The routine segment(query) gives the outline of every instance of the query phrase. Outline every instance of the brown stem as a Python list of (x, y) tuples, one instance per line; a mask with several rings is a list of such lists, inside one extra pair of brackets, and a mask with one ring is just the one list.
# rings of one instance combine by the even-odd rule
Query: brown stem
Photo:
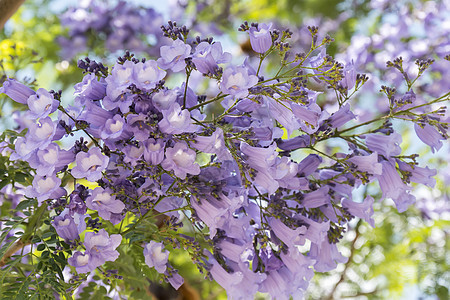
[(20, 239), (12, 245), (5, 253), (1, 259), (0, 262), (0, 268), (6, 265), (7, 262), (11, 257), (15, 253), (20, 250), (27, 245), (31, 244), (29, 243), (31, 242), (24, 242)]
[(359, 230), (358, 230), (362, 222), (363, 221), (359, 220), (354, 230), (355, 230), (355, 237), (351, 243), (350, 252), (351, 250), (350, 255), (346, 264), (345, 265), (344, 269), (341, 274), (339, 281), (335, 284), (328, 297), (324, 298), (327, 300), (333, 300), (334, 298), (334, 294), (338, 287), (344, 280), (348, 269), (351, 264), (352, 259), (354, 255), (355, 245), (357, 240), (359, 236)]
[(18, 9), (24, 1), (25, 0), (0, 0), (0, 31), (4, 26), (6, 22)]

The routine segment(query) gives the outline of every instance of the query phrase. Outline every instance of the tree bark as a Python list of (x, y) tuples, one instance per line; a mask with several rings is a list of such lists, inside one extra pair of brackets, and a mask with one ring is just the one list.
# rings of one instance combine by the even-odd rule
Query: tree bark
[(0, 0), (0, 31), (4, 26), (6, 22), (18, 9), (24, 1), (25, 0)]

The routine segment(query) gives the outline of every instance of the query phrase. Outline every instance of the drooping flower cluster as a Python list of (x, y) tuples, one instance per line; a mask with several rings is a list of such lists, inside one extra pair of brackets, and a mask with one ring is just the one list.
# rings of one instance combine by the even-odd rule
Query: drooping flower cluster
[[(249, 32), (253, 50), (261, 54), (260, 61), (244, 60), (241, 64), (231, 63), (231, 54), (223, 51), (222, 44), (211, 39), (190, 39), (186, 28), (170, 23), (162, 31), (173, 40), (161, 49), (157, 60), (136, 59), (128, 52), (109, 70), (94, 61), (80, 61), (78, 65), (86, 71), (83, 80), (75, 86), (75, 107), (65, 108), (60, 105), (60, 94), (40, 89), (36, 92), (10, 78), (0, 90), (17, 102), (29, 105), (27, 115), (40, 120), (29, 123), (27, 134), (15, 140), (10, 160), (27, 160), (35, 171), (35, 178), (25, 191), (27, 197), (36, 198), (40, 206), (58, 203), (52, 223), (59, 237), (72, 245), (73, 251), (67, 262), (79, 273), (91, 272), (106, 263), (120, 260), (118, 248), (124, 253), (131, 247), (143, 247), (140, 264), (153, 268), (177, 289), (184, 280), (171, 265), (169, 247), (188, 249), (199, 268), (225, 288), (231, 299), (251, 299), (256, 292), (268, 293), (276, 299), (300, 299), (315, 271), (326, 272), (347, 260), (336, 248), (348, 222), (356, 216), (373, 225), (373, 196), (354, 200), (354, 190), (370, 183), (378, 183), (384, 198), (392, 199), (400, 212), (416, 201), (410, 191), (412, 182), (433, 186), (435, 171), (417, 166), (416, 155), (402, 155), (401, 135), (395, 131), (388, 119), (421, 113), (422, 102), (411, 101), (404, 105), (391, 101), (389, 114), (353, 125), (358, 114), (352, 110), (349, 91), (356, 91), (368, 80), (364, 75), (356, 74), (351, 64), (345, 66), (324, 53), (330, 38), (312, 44), (310, 54), (288, 56), (290, 30), (279, 31), (266, 24), (243, 24), (240, 30)], [(319, 93), (308, 84), (310, 80), (334, 91), (337, 96), (335, 108), (324, 108), (318, 101)], [(182, 226), (182, 214), (194, 227), (207, 226), (207, 230), (199, 230), (195, 236), (207, 241), (211, 247), (202, 250), (195, 238), (176, 231)], [(264, 74), (258, 65), (272, 52), (284, 58), (277, 74)], [(188, 81), (194, 74), (216, 83), (204, 96)], [(83, 132), (90, 145), (81, 138), (68, 150), (62, 150), (56, 142), (77, 131)], [(168, 70), (185, 75), (186, 81), (169, 86), (165, 81)], [(346, 145), (340, 152), (331, 152), (323, 147), (331, 139), (343, 141)], [(78, 180), (94, 181), (97, 187), (87, 188)], [(221, 113), (213, 116), (207, 112), (212, 105)], [(310, 27), (311, 35), (314, 41), (318, 28)], [(442, 120), (434, 118), (436, 127), (445, 125)], [(447, 98), (437, 98), (429, 103), (441, 103)], [(72, 191), (66, 184), (70, 180), (76, 185)], [(360, 134), (354, 133), (367, 125), (372, 125)], [(59, 109), (58, 116), (50, 115)]]

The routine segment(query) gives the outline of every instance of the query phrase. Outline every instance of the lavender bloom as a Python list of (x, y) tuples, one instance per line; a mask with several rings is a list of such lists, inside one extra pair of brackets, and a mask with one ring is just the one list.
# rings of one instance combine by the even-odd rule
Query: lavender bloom
[(370, 150), (378, 153), (379, 154), (383, 155), (387, 158), (397, 155), (401, 154), (401, 149), (399, 145), (402, 141), (401, 135), (397, 133), (393, 133), (389, 135), (370, 134), (366, 135), (366, 142), (367, 146)]
[(79, 273), (87, 273), (95, 270), (99, 265), (97, 265), (95, 260), (93, 258), (89, 251), (85, 251), (85, 253), (79, 252), (81, 251), (76, 251), (72, 256), (68, 258), (68, 264), (76, 268), (76, 272)]
[(117, 114), (112, 117), (113, 118), (108, 118), (105, 123), (100, 132), (100, 138), (104, 140), (108, 139), (115, 140), (122, 138), (122, 135), (126, 134), (125, 129), (126, 125), (125, 121), (121, 115)]
[(337, 128), (343, 125), (356, 117), (350, 110), (350, 106), (347, 102), (347, 104), (340, 108), (337, 112), (333, 113), (329, 119), (329, 121), (332, 127)]
[(192, 58), (192, 61), (195, 65), (198, 71), (204, 74), (209, 74), (207, 73), (215, 74), (219, 63), (228, 63), (231, 59), (231, 54), (227, 52), (223, 53), (222, 47), (220, 42), (216, 42), (212, 44), (212, 45), (206, 42), (201, 42), (196, 48)]
[(364, 172), (368, 172), (368, 173), (377, 175), (381, 175), (382, 171), (382, 166), (378, 161), (378, 154), (375, 152), (370, 155), (366, 156), (354, 156), (348, 159), (348, 161), (356, 165), (358, 170)]
[(160, 111), (167, 110), (176, 102), (178, 96), (176, 91), (174, 90), (167, 89), (165, 90), (160, 90), (159, 92), (152, 95), (152, 102), (155, 107)]
[(185, 60), (189, 55), (192, 47), (188, 45), (178, 39), (173, 41), (171, 45), (166, 46), (162, 46), (160, 49), (161, 58), (157, 60), (159, 66), (164, 69), (171, 69), (175, 72), (178, 72), (184, 69), (186, 65)]
[(271, 116), (277, 120), (287, 131), (288, 137), (291, 136), (292, 132), (300, 127), (300, 122), (298, 122), (296, 117), (294, 114), (289, 101), (284, 101), (281, 99), (273, 99), (270, 97), (264, 97), (268, 104), (268, 108)]
[(426, 185), (430, 187), (434, 187), (436, 183), (436, 181), (433, 177), (438, 173), (435, 169), (431, 169), (427, 167), (423, 168), (419, 167), (415, 165), (411, 165), (407, 163), (397, 160), (398, 165), (401, 170), (403, 171), (410, 172), (410, 175), (409, 180), (412, 182), (420, 183)]
[(130, 61), (126, 61), (123, 65), (117, 63), (112, 69), (111, 75), (107, 76), (105, 80), (107, 84), (106, 91), (107, 96), (112, 100), (110, 101), (116, 101), (117, 98), (123, 94), (132, 83), (135, 83), (133, 76), (135, 67), (134, 63)]
[(127, 122), (129, 130), (131, 130), (134, 135), (134, 138), (139, 141), (144, 141), (148, 139), (149, 137), (149, 132), (153, 131), (151, 126), (148, 123), (148, 119), (146, 115), (141, 113), (137, 115), (135, 114), (131, 114), (127, 115)]
[(303, 235), (307, 229), (305, 226), (301, 226), (295, 229), (292, 229), (285, 225), (281, 220), (274, 218), (270, 218), (268, 222), (271, 229), (280, 240), (284, 243), (290, 248), (295, 248), (295, 246), (300, 246), (304, 245), (305, 241), (305, 237)]
[(374, 199), (370, 196), (368, 196), (365, 198), (363, 203), (359, 203), (351, 201), (346, 198), (342, 201), (342, 207), (347, 208), (348, 212), (355, 216), (365, 220), (367, 222), (374, 228), (376, 226), (372, 217), (374, 213), (373, 206)]
[[(110, 194), (113, 192), (109, 189), (104, 189), (100, 187), (96, 187), (91, 195), (86, 200), (86, 205), (89, 209), (98, 211), (98, 215), (102, 218), (106, 220), (111, 220), (111, 214), (120, 214), (124, 210), (125, 206), (123, 202), (119, 200), (116, 200), (115, 196)], [(113, 221), (112, 224), (116, 225)]]
[(330, 220), (329, 220), (325, 222), (317, 222), (301, 215), (299, 215), (295, 217), (295, 218), (305, 225), (307, 229), (305, 233), (304, 232), (304, 237), (311, 241), (313, 243), (320, 245), (323, 240), (328, 238), (327, 237), (327, 233), (330, 228)]
[(252, 87), (258, 83), (258, 78), (254, 75), (249, 75), (248, 71), (245, 67), (240, 66), (236, 67), (229, 67), (224, 71), (222, 76), (222, 80), (220, 84), (220, 88), (223, 93), (232, 95), (236, 98), (242, 98), (247, 96), (249, 92), (248, 91), (249, 88)]
[(351, 63), (347, 63), (344, 68), (343, 71), (344, 78), (342, 79), (341, 83), (343, 87), (349, 90), (353, 88), (355, 86), (356, 80), (356, 76), (357, 76), (353, 60), (352, 59)]
[(31, 124), (27, 133), (25, 137), (26, 137), (27, 142), (33, 143), (35, 147), (41, 149), (45, 149), (51, 142), (54, 135), (56, 131), (56, 124), (49, 117), (45, 117), (40, 119), (38, 123)]
[(184, 282), (184, 280), (182, 276), (181, 276), (177, 273), (176, 273), (169, 276), (168, 275), (167, 279), (172, 286), (175, 290), (178, 290)]
[(124, 162), (129, 163), (131, 163), (132, 166), (136, 166), (137, 162), (142, 156), (144, 152), (144, 147), (141, 142), (138, 142), (138, 146), (133, 145), (129, 145), (125, 146), (122, 150), (125, 155), (124, 160)]
[(14, 79), (9, 78), (8, 77), (1, 88), (0, 86), (0, 94), (3, 93), (7, 95), (9, 97), (16, 102), (23, 104), (26, 104), (29, 97), (35, 94), (33, 90)]
[(314, 103), (307, 106), (295, 103), (290, 103), (291, 108), (293, 113), (299, 122), (300, 124), (300, 128), (305, 132), (310, 134), (315, 132), (318, 127), (318, 121), (321, 114), (321, 110), (319, 106)]
[(91, 253), (92, 264), (97, 267), (103, 264), (107, 261), (115, 261), (119, 257), (119, 253), (116, 249), (120, 244), (123, 237), (119, 234), (114, 234), (110, 236), (104, 229), (100, 229), (98, 233), (91, 232), (87, 232), (85, 236), (84, 243), (87, 252)]
[(145, 149), (144, 147), (144, 159), (148, 162), (153, 165), (157, 165), (161, 163), (162, 162), (164, 158), (164, 154), (165, 144), (161, 139), (156, 140), (154, 139), (150, 139), (144, 142)]
[(93, 100), (103, 99), (106, 95), (106, 85), (104, 82), (100, 82), (97, 78), (95, 74), (91, 73), (92, 74), (86, 74), (83, 78), (82, 82), (78, 83), (74, 86), (75, 92), (74, 94), (82, 97), (86, 99)]
[(18, 137), (15, 141), (15, 151), (11, 153), (10, 159), (11, 161), (20, 160), (26, 160), (30, 158), (36, 151), (37, 150), (34, 144), (35, 143), (30, 143), (28, 140), (23, 137)]
[(56, 216), (52, 222), (52, 226), (54, 227), (56, 231), (59, 236), (60, 237), (66, 240), (75, 240), (79, 238), (79, 235), (78, 230), (73, 218), (70, 214), (66, 214), (65, 216)]
[(90, 181), (95, 181), (99, 180), (102, 176), (102, 171), (106, 169), (109, 161), (109, 158), (101, 153), (101, 150), (97, 147), (93, 147), (87, 152), (79, 152), (76, 156), (76, 165), (71, 171), (72, 176), (76, 178), (85, 178)]
[(316, 260), (314, 267), (316, 271), (321, 272), (326, 272), (335, 269), (337, 265), (336, 262), (345, 263), (347, 262), (348, 258), (341, 255), (337, 249), (336, 244), (330, 244), (328, 239), (324, 239), (320, 245), (313, 243), (311, 245), (310, 251), (308, 256), (312, 259)]
[(167, 251), (163, 251), (164, 247), (163, 243), (158, 243), (154, 241), (150, 241), (150, 243), (146, 244), (144, 248), (144, 254), (145, 262), (150, 268), (154, 267), (159, 273), (163, 273), (166, 271), (169, 254), (169, 252)]
[(180, 134), (188, 132), (196, 132), (199, 126), (192, 123), (191, 117), (191, 113), (186, 109), (182, 109), (178, 103), (175, 103), (170, 109), (162, 111), (164, 118), (160, 121), (158, 125), (161, 131), (168, 134)]
[(75, 154), (70, 149), (69, 151), (60, 149), (58, 144), (54, 143), (50, 143), (45, 149), (38, 150), (28, 161), (31, 167), (36, 169), (36, 174), (43, 176), (58, 171), (63, 167), (73, 162), (75, 158)]
[(324, 186), (319, 189), (315, 191), (308, 193), (304, 194), (304, 197), (301, 202), (304, 207), (309, 208), (316, 208), (326, 204), (330, 203), (329, 188), (328, 186)]
[(441, 140), (446, 140), (446, 139), (437, 129), (432, 126), (428, 124), (424, 124), (423, 127), (415, 123), (414, 126), (415, 131), (420, 140), (426, 144), (430, 147), (433, 153), (441, 148), (443, 144), (442, 144)]
[(152, 60), (148, 60), (143, 63), (139, 62), (136, 64), (134, 69), (135, 79), (136, 86), (141, 89), (149, 90), (155, 88), (157, 83), (165, 77), (166, 71), (159, 69), (156, 61)]
[(277, 142), (278, 147), (282, 150), (289, 151), (302, 148), (308, 147), (311, 143), (311, 137), (308, 135), (302, 135), (290, 139), (284, 140), (279, 139)]
[(228, 293), (232, 293), (238, 287), (236, 287), (243, 279), (243, 273), (239, 271), (237, 272), (230, 273), (225, 270), (215, 259), (211, 258), (209, 261), (212, 265), (209, 271), (216, 282), (224, 288)]
[(211, 153), (216, 154), (219, 159), (223, 161), (224, 160), (230, 160), (232, 159), (231, 155), (226, 147), (224, 139), (223, 131), (221, 128), (217, 128), (215, 132), (209, 137), (203, 136), (196, 136), (195, 141), (191, 146), (200, 151), (207, 153)]
[(33, 180), (32, 185), (27, 187), (25, 190), (25, 196), (32, 198), (36, 198), (38, 200), (39, 204), (43, 201), (48, 199), (61, 197), (65, 194), (65, 190), (60, 187), (61, 183), (61, 179), (59, 179), (54, 173), (50, 176), (38, 176), (40, 175), (35, 176)]
[(39, 88), (36, 93), (32, 95), (27, 99), (27, 103), (29, 108), (30, 114), (29, 112), (28, 117), (33, 119), (44, 118), (48, 116), (49, 114), (54, 112), (57, 108), (59, 104), (59, 101), (55, 100), (51, 94), (43, 88)]
[(316, 154), (310, 154), (298, 164), (298, 174), (301, 176), (306, 176), (310, 175), (317, 170), (317, 169), (322, 162), (322, 158)]
[(399, 212), (403, 212), (415, 201), (415, 197), (406, 192), (412, 188), (403, 183), (403, 182), (395, 167), (392, 163), (387, 161), (381, 162), (382, 166), (382, 174), (377, 177), (384, 198), (391, 198), (395, 203)]
[(272, 24), (273, 23), (267, 24), (261, 23), (263, 24), (258, 24), (257, 28), (253, 26), (249, 29), (250, 42), (253, 50), (258, 53), (263, 53), (267, 51), (272, 45), (272, 39), (270, 31)]
[(196, 155), (195, 151), (192, 150), (187, 147), (186, 143), (182, 142), (183, 143), (175, 143), (174, 147), (170, 147), (166, 148), (166, 156), (165, 160), (160, 165), (167, 171), (174, 171), (175, 175), (176, 176), (182, 179), (186, 179), (186, 174), (198, 175), (200, 173), (200, 169), (199, 165), (195, 163)]

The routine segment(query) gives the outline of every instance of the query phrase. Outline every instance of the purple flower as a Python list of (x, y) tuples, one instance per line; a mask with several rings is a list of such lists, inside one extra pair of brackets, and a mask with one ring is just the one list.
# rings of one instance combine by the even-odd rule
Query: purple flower
[(75, 154), (70, 150), (61, 150), (57, 143), (51, 143), (44, 149), (38, 150), (28, 161), (31, 167), (36, 169), (36, 174), (43, 176), (58, 171), (63, 167), (73, 162), (75, 158)]
[(153, 165), (157, 165), (161, 163), (162, 162), (164, 158), (164, 154), (165, 144), (161, 139), (156, 140), (154, 139), (150, 139), (144, 142), (145, 149), (144, 147), (144, 159), (148, 162)]
[(13, 100), (19, 103), (26, 104), (29, 97), (35, 94), (33, 90), (14, 79), (9, 78), (8, 77), (1, 88), (0, 86), (0, 94), (3, 93), (5, 94)]
[(375, 225), (374, 221), (372, 217), (374, 213), (373, 206), (374, 199), (370, 196), (368, 196), (365, 198), (363, 203), (359, 203), (351, 201), (346, 198), (342, 201), (342, 206), (347, 209), (349, 213), (355, 216), (365, 220), (367, 222), (373, 227), (375, 227)]
[(78, 273), (85, 273), (90, 272), (102, 265), (107, 261), (115, 261), (119, 256), (119, 252), (115, 249), (121, 244), (122, 236), (118, 234), (109, 235), (103, 228), (98, 233), (90, 232), (86, 232), (84, 244), (86, 249), (84, 254), (79, 251), (75, 252), (72, 257), (68, 258), (68, 263), (75, 268)]
[(414, 126), (415, 131), (420, 140), (426, 144), (430, 147), (433, 153), (441, 148), (443, 144), (442, 144), (441, 140), (446, 140), (446, 138), (434, 127), (428, 124), (424, 124), (423, 127), (415, 123)]
[(33, 119), (44, 118), (48, 116), (49, 114), (54, 112), (57, 108), (59, 104), (59, 101), (55, 100), (53, 96), (49, 92), (42, 88), (39, 88), (36, 93), (32, 95), (27, 99), (27, 103), (30, 111), (28, 117)]
[(249, 92), (248, 91), (249, 88), (252, 87), (258, 83), (258, 77), (254, 75), (249, 75), (248, 71), (245, 67), (240, 66), (236, 67), (229, 67), (224, 71), (222, 76), (222, 80), (220, 84), (220, 88), (223, 93), (232, 95), (236, 98), (242, 98), (247, 96)]
[(11, 162), (12, 161), (19, 160), (26, 160), (30, 158), (36, 151), (37, 148), (35, 147), (34, 143), (30, 143), (28, 140), (23, 137), (18, 137), (15, 141), (14, 145), (15, 149), (12, 153), (10, 157)]
[(253, 26), (249, 29), (250, 42), (253, 50), (258, 53), (263, 53), (267, 51), (272, 45), (272, 39), (270, 31), (272, 24), (273, 23), (267, 24), (261, 23), (263, 24), (258, 24), (257, 28)]
[(42, 176), (36, 175), (33, 180), (32, 185), (27, 187), (25, 191), (25, 196), (32, 198), (36, 198), (38, 201), (40, 203), (45, 200), (53, 198), (57, 198), (62, 196), (65, 194), (65, 190), (60, 187), (61, 183), (61, 179), (59, 179), (54, 173), (50, 176)]
[(147, 90), (155, 88), (157, 83), (165, 77), (166, 73), (164, 70), (159, 69), (156, 61), (152, 60), (148, 60), (143, 63), (139, 61), (135, 66), (134, 70), (136, 82), (136, 86), (141, 89), (147, 89)]
[(120, 139), (125, 132), (124, 131), (124, 130), (126, 126), (125, 120), (118, 113), (111, 118), (108, 118), (105, 123), (101, 130), (100, 134), (100, 138), (104, 140), (109, 139), (115, 140)]
[(91, 254), (87, 251), (85, 253), (79, 252), (81, 251), (76, 251), (72, 256), (68, 258), (68, 264), (76, 268), (77, 273), (87, 273), (92, 271), (96, 269), (99, 265), (97, 267), (96, 262), (93, 258)]
[(106, 93), (109, 98), (113, 101), (116, 101), (117, 98), (126, 91), (129, 86), (134, 83), (133, 74), (135, 65), (132, 61), (127, 61), (122, 64), (116, 63), (112, 69), (111, 74), (105, 79), (107, 84)]
[(219, 63), (224, 63), (229, 62), (231, 58), (231, 54), (227, 52), (223, 53), (222, 47), (220, 42), (216, 42), (212, 44), (206, 42), (202, 42), (198, 44), (193, 55), (192, 60), (196, 67), (198, 71), (204, 74), (209, 74), (207, 73), (215, 74)]
[(415, 197), (406, 192), (412, 188), (407, 186), (402, 180), (393, 163), (386, 161), (382, 161), (382, 174), (377, 176), (378, 181), (383, 194), (383, 198), (391, 198), (395, 203), (399, 212), (403, 212), (415, 201)]
[(380, 175), (381, 175), (382, 171), (382, 166), (378, 161), (378, 154), (375, 152), (370, 155), (362, 156), (354, 156), (348, 159), (348, 161), (356, 165), (358, 170), (363, 172), (367, 172), (371, 174)]
[(165, 46), (160, 47), (160, 53), (161, 57), (157, 61), (159, 66), (164, 69), (171, 69), (175, 72), (178, 72), (184, 69), (186, 65), (185, 60), (189, 55), (192, 47), (188, 45), (178, 39), (173, 41), (171, 45)]
[(341, 107), (337, 112), (333, 113), (329, 119), (330, 124), (333, 128), (337, 128), (343, 125), (356, 117), (350, 110), (350, 106), (347, 102), (347, 104)]
[(427, 167), (424, 168), (413, 165), (397, 160), (398, 165), (401, 170), (404, 171), (409, 172), (410, 174), (409, 180), (412, 182), (420, 183), (428, 186), (433, 188), (436, 184), (436, 180), (432, 177), (438, 173), (435, 169), (431, 169)]
[(106, 94), (106, 85), (104, 82), (100, 82), (97, 78), (95, 74), (91, 73), (92, 74), (86, 74), (83, 78), (82, 82), (78, 83), (74, 86), (75, 92), (74, 94), (90, 100), (94, 100), (103, 99)]
[(306, 231), (308, 227), (302, 226), (298, 227), (294, 229), (290, 228), (286, 225), (279, 219), (273, 218), (268, 219), (268, 223), (271, 229), (280, 240), (284, 243), (290, 248), (295, 248), (295, 246), (300, 246), (304, 245), (305, 241), (305, 237), (303, 235)]
[(199, 165), (195, 163), (196, 155), (195, 151), (192, 150), (187, 147), (186, 143), (182, 142), (174, 144), (174, 147), (168, 147), (166, 150), (166, 159), (160, 165), (167, 171), (174, 171), (175, 176), (185, 180), (186, 174), (198, 175), (200, 173), (200, 169)]
[(103, 264), (107, 261), (115, 261), (119, 257), (119, 253), (116, 249), (120, 244), (123, 237), (119, 234), (113, 234), (110, 236), (104, 229), (100, 229), (98, 233), (91, 232), (87, 232), (84, 239), (84, 244), (87, 252), (91, 253), (92, 263), (97, 267)]
[(139, 141), (144, 141), (148, 139), (150, 134), (148, 133), (153, 132), (153, 128), (147, 123), (149, 123), (148, 118), (146, 114), (141, 113), (137, 115), (135, 114), (131, 114), (127, 115), (127, 122), (129, 130), (131, 130), (134, 135), (134, 138)]
[(284, 101), (281, 99), (274, 99), (270, 97), (264, 97), (268, 104), (268, 108), (271, 116), (279, 122), (287, 131), (288, 137), (291, 136), (292, 132), (300, 127), (300, 123), (298, 122), (296, 117), (293, 112), (291, 105), (288, 101)]
[(399, 145), (402, 141), (401, 135), (397, 133), (393, 133), (389, 135), (371, 134), (366, 135), (366, 142), (367, 146), (370, 150), (378, 153), (379, 154), (384, 155), (387, 159), (392, 156), (398, 155), (401, 153), (401, 149)]
[(310, 175), (317, 170), (317, 169), (322, 162), (322, 158), (316, 154), (310, 154), (299, 163), (298, 170), (298, 175), (307, 177), (306, 176)]
[(99, 180), (102, 176), (102, 171), (106, 169), (109, 161), (109, 158), (101, 153), (101, 150), (97, 147), (93, 147), (87, 152), (79, 152), (76, 156), (76, 165), (71, 171), (72, 176), (76, 178), (85, 178), (90, 181), (95, 181)]
[(70, 214), (67, 214), (63, 216), (56, 216), (52, 222), (51, 224), (55, 229), (59, 236), (60, 237), (66, 240), (75, 240), (79, 238), (79, 235), (77, 226), (73, 218)]
[(304, 197), (301, 202), (304, 207), (309, 208), (316, 208), (326, 204), (330, 204), (330, 197), (328, 193), (329, 191), (329, 187), (327, 186), (323, 186), (317, 190), (309, 193), (304, 194)]
[(109, 189), (104, 189), (100, 187), (96, 187), (91, 195), (86, 200), (86, 205), (89, 209), (98, 211), (98, 215), (102, 218), (106, 220), (111, 220), (111, 214), (120, 214), (124, 210), (125, 206), (123, 202), (119, 200), (116, 200), (115, 196), (110, 194), (113, 192)]
[(174, 289), (178, 290), (180, 287), (184, 282), (184, 280), (182, 276), (181, 277), (178, 273), (174, 273), (173, 270), (171, 275), (168, 275), (167, 279)]
[(163, 273), (166, 271), (169, 254), (169, 252), (167, 251), (163, 251), (164, 247), (163, 243), (158, 243), (154, 241), (150, 241), (150, 243), (146, 244), (144, 248), (144, 254), (145, 262), (150, 268), (154, 267), (159, 273)]
[(26, 135), (26, 141), (32, 143), (37, 148), (41, 149), (45, 149), (51, 142), (54, 135), (56, 131), (56, 123), (51, 120), (50, 117), (46, 117), (40, 119), (38, 123), (32, 123), (30, 126), (28, 131)]
[(144, 152), (144, 147), (141, 142), (138, 142), (138, 146), (133, 145), (129, 145), (125, 146), (122, 150), (125, 155), (124, 160), (124, 162), (129, 163), (131, 163), (132, 166), (136, 166), (137, 162), (142, 156)]
[(309, 254), (308, 253), (309, 258), (316, 260), (314, 268), (317, 272), (326, 272), (335, 269), (337, 265), (336, 262), (345, 263), (347, 262), (348, 258), (343, 256), (337, 249), (336, 244), (330, 244), (328, 239), (324, 239), (321, 244), (312, 243)]
[(191, 119), (191, 113), (186, 109), (182, 109), (178, 103), (175, 103), (170, 109), (162, 111), (164, 118), (160, 121), (158, 125), (161, 131), (168, 134), (180, 134), (190, 132), (194, 132), (198, 130), (199, 125), (194, 125)]
[(349, 90), (353, 88), (355, 86), (357, 73), (356, 72), (353, 60), (352, 59), (351, 63), (347, 63), (344, 68), (343, 70), (343, 74), (344, 76), (341, 82), (342, 86), (347, 89)]
[(197, 136), (195, 139), (195, 143), (192, 144), (192, 148), (193, 147), (200, 151), (207, 153), (211, 153), (216, 154), (219, 159), (223, 161), (224, 160), (231, 160), (232, 158), (225, 144), (223, 132), (222, 128), (217, 128), (215, 132), (209, 137), (203, 136)]
[(174, 90), (167, 89), (165, 90), (161, 90), (157, 93), (153, 94), (152, 98), (152, 102), (155, 107), (160, 111), (167, 110), (176, 102), (178, 96), (176, 91)]

